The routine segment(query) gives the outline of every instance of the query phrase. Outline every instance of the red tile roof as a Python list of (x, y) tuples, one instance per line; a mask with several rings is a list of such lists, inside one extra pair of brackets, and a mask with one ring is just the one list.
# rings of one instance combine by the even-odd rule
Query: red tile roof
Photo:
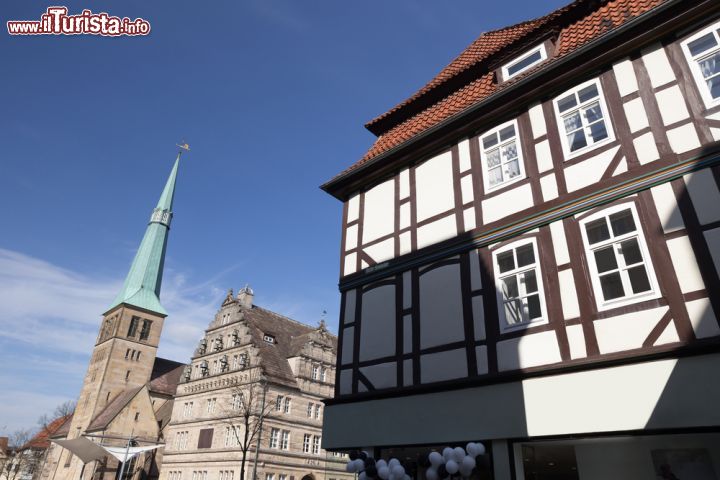
[(37, 449), (47, 449), (50, 444), (49, 438), (56, 434), (62, 425), (72, 417), (72, 413), (55, 419), (46, 426), (21, 448), (24, 449), (30, 448)]
[[(452, 91), (420, 111), (404, 118), (402, 114), (447, 85), (448, 81), (473, 68), (477, 68), (502, 56), (516, 54), (515, 49), (525, 41), (531, 40), (555, 29), (559, 30), (555, 56), (537, 68), (522, 74), (525, 76), (547, 66), (562, 57), (668, 0), (576, 0), (570, 4), (542, 17), (481, 35), (454, 60), (426, 85), (408, 99), (382, 115), (369, 122), (366, 126), (379, 135), (374, 144), (362, 158), (335, 178), (342, 176), (358, 168), (374, 158), (388, 151), (506, 87), (514, 81), (499, 85), (495, 82), (493, 72), (487, 69), (456, 90)], [(585, 14), (578, 14), (584, 9), (591, 9)]]

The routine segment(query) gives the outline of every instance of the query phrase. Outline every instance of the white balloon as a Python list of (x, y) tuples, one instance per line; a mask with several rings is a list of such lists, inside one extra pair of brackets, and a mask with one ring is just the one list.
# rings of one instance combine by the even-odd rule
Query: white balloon
[(349, 473), (354, 473), (356, 472), (355, 467), (356, 469), (355, 462), (353, 461), (349, 461), (346, 465), (346, 471)]
[(393, 466), (392, 468), (392, 472), (397, 479), (401, 479), (403, 478), (405, 474), (405, 470), (403, 466), (398, 463), (398, 464)]
[(358, 476), (358, 480), (367, 480), (367, 476), (365, 472), (361, 472)]
[(466, 456), (465, 450), (461, 447), (456, 447), (454, 450), (453, 459), (457, 462), (461, 462), (464, 457)]
[(355, 465), (355, 470), (356, 472), (360, 472), (364, 470), (365, 469), (365, 465), (363, 460), (359, 459), (356, 459), (354, 462), (356, 466)]
[[(428, 459), (432, 465), (432, 466), (436, 468), (445, 462), (443, 457), (439, 452), (433, 451), (428, 455)], [(437, 474), (437, 472), (434, 473)]]
[(485, 449), (484, 445), (481, 443), (476, 443), (477, 449), (477, 455), (484, 455), (486, 450)]
[(380, 459), (376, 461), (376, 468), (378, 468), (378, 470), (383, 467), (387, 467), (388, 466), (387, 462), (383, 459)]
[(370, 452), (366, 451), (363, 452), (366, 454), (367, 458), (373, 458), (373, 456)]
[(477, 444), (473, 442), (469, 442), (466, 446), (466, 450), (468, 454), (469, 455), (473, 457), (477, 456)]
[(388, 480), (400, 480), (402, 479), (398, 479), (391, 470), (389, 475)]
[(475, 468), (476, 464), (476, 460), (471, 456), (465, 456), (461, 462), (461, 471), (466, 470), (472, 471)]
[(454, 452), (452, 448), (448, 447), (447, 447), (443, 449), (442, 455), (446, 462), (452, 460)]
[(390, 469), (386, 466), (382, 466), (377, 469), (378, 475), (382, 480), (388, 480), (388, 479), (390, 475)]
[(426, 480), (440, 480), (436, 470), (433, 468), (428, 468), (425, 473)]
[(410, 476), (407, 474), (405, 474), (403, 478), (403, 480), (412, 480)]
[(448, 460), (450, 461), (446, 462), (445, 467), (447, 471), (450, 475), (454, 475), (455, 474), (459, 471), (459, 467), (458, 463), (454, 460)]
[(392, 468), (393, 467), (397, 465), (400, 465), (400, 461), (396, 458), (392, 458), (387, 462), (388, 466)]

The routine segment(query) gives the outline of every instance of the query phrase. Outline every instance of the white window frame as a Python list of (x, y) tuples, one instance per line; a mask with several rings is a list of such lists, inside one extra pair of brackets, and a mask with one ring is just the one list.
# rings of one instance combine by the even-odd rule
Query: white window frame
[[(627, 202), (607, 208), (583, 218), (579, 222), (583, 244), (584, 252), (588, 262), (589, 272), (598, 310), (603, 311), (661, 297), (661, 293), (657, 281), (653, 264), (647, 245), (644, 232), (638, 216), (636, 205), (632, 202)], [(651, 290), (644, 292), (628, 295), (624, 297), (605, 301), (603, 297), (598, 270), (593, 251), (610, 245), (617, 244), (631, 238), (637, 238), (639, 248), (642, 255)], [(611, 238), (590, 246), (587, 236), (586, 224), (599, 219), (628, 209), (631, 211), (636, 228), (635, 232)], [(629, 280), (627, 278), (627, 274), (623, 274), (623, 266), (619, 267), (624, 290), (628, 291)], [(622, 254), (618, 254), (616, 248), (616, 259), (622, 258)]]
[[(545, 297), (543, 276), (536, 237), (530, 237), (528, 238), (520, 239), (496, 249), (492, 251), (495, 284), (497, 300), (497, 308), (501, 332), (509, 332), (528, 328), (548, 323), (548, 317)], [(531, 269), (535, 269), (541, 313), (541, 317), (521, 323), (509, 325), (506, 318), (502, 285), (502, 279), (511, 275), (518, 275)], [(533, 245), (535, 263), (529, 266), (517, 267), (509, 271), (500, 273), (498, 261), (498, 256), (503, 253), (514, 250), (519, 247), (524, 246), (529, 244)], [(513, 254), (516, 262), (515, 254)]]
[[(717, 31), (720, 30), (720, 22), (715, 22), (689, 37), (681, 43), (682, 49), (697, 87), (702, 97), (706, 107), (709, 108), (720, 104), (720, 97), (713, 99), (711, 95), (699, 65), (698, 60), (719, 52), (720, 52), (720, 33)], [(698, 39), (708, 34), (712, 33), (718, 43), (716, 47), (707, 52), (705, 52), (693, 57), (689, 49), (689, 44)]]
[(279, 448), (283, 450), (289, 450), (290, 438), (290, 431), (288, 430), (282, 430), (281, 433), (280, 445)]
[[(479, 146), (481, 157), (484, 191), (489, 192), (503, 188), (525, 179), (526, 175), (524, 164), (524, 157), (521, 142), (519, 127), (516, 119), (514, 119), (488, 130), (478, 137)], [(490, 185), (489, 178), (489, 170), (487, 162), (487, 157), (483, 142), (483, 138), (493, 134), (498, 135), (498, 144), (490, 149), (499, 148), (505, 143), (509, 143), (510, 139), (504, 142), (499, 139), (499, 131), (511, 125), (515, 128), (515, 140), (517, 152), (517, 157), (519, 169), (519, 174), (512, 179), (506, 180), (494, 185)], [(503, 176), (505, 177), (506, 173), (501, 159), (501, 166), (503, 169)]]
[(321, 368), (317, 365), (313, 365), (312, 368), (312, 374), (311, 376), (312, 380), (317, 380), (318, 378), (319, 372), (319, 368)]
[(307, 416), (308, 418), (312, 418), (313, 416), (313, 412), (314, 404), (311, 402), (309, 402), (307, 408)]
[(283, 409), (283, 413), (288, 414), (291, 412), (291, 397), (285, 397), (284, 402)]
[(316, 435), (313, 435), (312, 452), (314, 454), (320, 454), (321, 437)]
[(280, 430), (277, 428), (271, 428), (270, 439), (269, 444), (269, 448), (274, 449), (278, 449), (279, 443)]
[(305, 433), (303, 437), (303, 453), (310, 453), (311, 451), (311, 434), (309, 434)]
[[(614, 129), (606, 102), (604, 92), (599, 77), (582, 83), (570, 89), (555, 97), (552, 101), (561, 145), (564, 153), (565, 160), (571, 159), (607, 144), (615, 141)], [(577, 105), (571, 110), (561, 113), (558, 106), (558, 101), (563, 98), (571, 94), (577, 94), (577, 92), (593, 84), (596, 86), (598, 93), (598, 101), (602, 112), (607, 134), (606, 138), (595, 143), (589, 144), (575, 151), (570, 151), (570, 147), (567, 142), (567, 136), (562, 118), (570, 113), (590, 104), (596, 100), (593, 99)], [(583, 129), (588, 128), (583, 124)]]
[[(544, 42), (519, 56), (514, 58), (510, 61), (501, 67), (503, 81), (506, 81), (514, 77), (519, 75), (528, 70), (545, 61), (548, 57), (546, 48)], [(536, 61), (517, 71), (512, 74), (509, 73), (509, 69), (518, 63), (524, 60), (538, 52), (539, 52), (541, 57), (540, 60)]]

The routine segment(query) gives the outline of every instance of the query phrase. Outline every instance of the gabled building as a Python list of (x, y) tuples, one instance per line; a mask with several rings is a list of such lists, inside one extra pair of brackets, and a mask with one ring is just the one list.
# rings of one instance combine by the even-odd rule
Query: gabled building
[[(365, 126), (378, 137), (365, 156), (322, 187), (344, 203), (340, 287), (342, 294), (335, 398), (326, 402), (323, 444), (329, 450), (368, 449), (378, 457), (412, 458), (433, 448), (483, 441), (487, 451), (475, 472), (482, 478), (508, 479), (673, 478), (716, 478), (720, 471), (720, 325), (720, 2), (704, 0), (578, 0), (543, 17), (483, 34), (417, 93)], [(409, 460), (406, 470), (423, 479), (424, 467)]]
[[(164, 321), (167, 314), (159, 299), (176, 182), (180, 158), (179, 153), (157, 205), (153, 210), (143, 238), (121, 291), (104, 314), (74, 414), (51, 438), (62, 441), (92, 438), (93, 442), (124, 447), (132, 437), (134, 443), (140, 446), (162, 444), (171, 409), (173, 394), (184, 368), (183, 364), (155, 357)], [(120, 464), (111, 454), (91, 461), (83, 459), (70, 450), (53, 443), (49, 451), (42, 471), (41, 480), (81, 480), (115, 478), (119, 474)], [(122, 478), (158, 478), (161, 455), (152, 449), (128, 461)]]
[(245, 286), (235, 297), (231, 290), (205, 332), (178, 387), (167, 437), (161, 480), (237, 480), (258, 478), (264, 480), (349, 480), (352, 476), (345, 472), (345, 456), (321, 449), (321, 428), (324, 416), (322, 401), (332, 396), (334, 384), (337, 340), (326, 328), (324, 322), (314, 328), (255, 305), (253, 291)]

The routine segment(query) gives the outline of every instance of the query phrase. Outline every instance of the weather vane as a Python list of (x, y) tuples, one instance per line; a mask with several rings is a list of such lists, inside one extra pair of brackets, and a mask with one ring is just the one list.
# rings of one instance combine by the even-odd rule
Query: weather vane
[(179, 157), (183, 152), (184, 151), (190, 151), (190, 147), (188, 143), (183, 140), (180, 144), (176, 144), (176, 146), (180, 148), (180, 149), (178, 153)]

